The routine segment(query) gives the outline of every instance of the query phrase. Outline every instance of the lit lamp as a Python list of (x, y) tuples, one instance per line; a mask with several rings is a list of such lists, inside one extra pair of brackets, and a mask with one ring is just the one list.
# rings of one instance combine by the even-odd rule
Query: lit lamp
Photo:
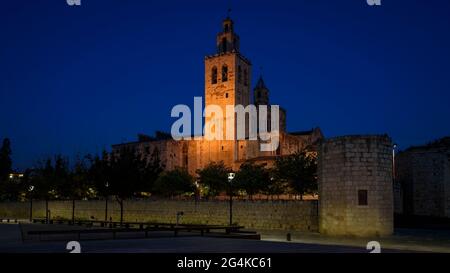
[(28, 189), (29, 193), (30, 203), (30, 222), (32, 222), (33, 212), (32, 194), (33, 190), (34, 190), (34, 186), (32, 185), (30, 185)]
[(195, 201), (197, 202), (200, 197), (200, 188), (199, 188), (200, 186), (197, 180), (194, 182), (195, 190)]
[(228, 173), (229, 191), (229, 224), (231, 227), (232, 223), (232, 214), (233, 196), (232, 181), (235, 177), (235, 173), (231, 172), (229, 173)]

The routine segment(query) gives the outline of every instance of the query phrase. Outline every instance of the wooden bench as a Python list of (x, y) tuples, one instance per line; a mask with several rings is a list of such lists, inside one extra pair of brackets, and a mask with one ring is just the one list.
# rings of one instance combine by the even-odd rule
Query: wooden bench
[(50, 230), (32, 231), (28, 231), (28, 235), (38, 235), (40, 241), (43, 235), (53, 235), (76, 234), (78, 239), (80, 240), (82, 234), (89, 234), (112, 233), (114, 239), (116, 239), (116, 233), (133, 232), (145, 232), (145, 238), (148, 238), (148, 232), (167, 231), (174, 232), (174, 238), (178, 236), (180, 232), (185, 231), (190, 232), (195, 231), (199, 231), (201, 236), (204, 236), (205, 233), (210, 233), (211, 230), (224, 230), (225, 234), (229, 235), (233, 233), (239, 234), (256, 234), (256, 232), (250, 231), (240, 231), (244, 226), (239, 226), (201, 225), (185, 225), (161, 224), (157, 224), (144, 228), (132, 228), (128, 227), (122, 228), (111, 228), (89, 229), (81, 229), (59, 230)]
[(95, 234), (108, 233), (112, 233), (113, 237), (113, 239), (116, 239), (116, 234), (120, 232), (139, 232), (139, 230), (129, 229), (113, 229), (106, 228), (102, 229), (96, 229), (64, 230), (52, 230), (32, 231), (28, 231), (28, 235), (38, 235), (40, 240), (42, 239), (42, 235), (59, 235), (72, 234), (76, 234), (79, 241), (81, 238), (81, 234)]
[(17, 219), (5, 218), (0, 218), (0, 223), (4, 222), (4, 219), (6, 223), (8, 223), (12, 222), (17, 223), (18, 221)]

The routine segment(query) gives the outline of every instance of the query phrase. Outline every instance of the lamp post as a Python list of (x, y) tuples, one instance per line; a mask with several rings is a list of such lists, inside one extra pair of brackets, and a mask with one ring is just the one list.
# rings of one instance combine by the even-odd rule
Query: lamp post
[(233, 199), (233, 195), (232, 180), (234, 179), (235, 175), (235, 173), (231, 172), (229, 173), (228, 173), (229, 191), (229, 225), (232, 226), (232, 213)]
[(398, 145), (394, 143), (392, 149), (392, 174), (393, 182), (395, 182), (396, 177), (396, 173), (395, 166), (396, 168), (395, 161), (395, 153), (397, 146)]
[(32, 185), (30, 185), (28, 189), (30, 198), (30, 222), (32, 222), (33, 212), (33, 200), (32, 193), (34, 189), (34, 186)]
[(109, 184), (110, 183), (106, 182), (105, 187), (105, 225), (106, 225), (108, 213), (108, 190)]

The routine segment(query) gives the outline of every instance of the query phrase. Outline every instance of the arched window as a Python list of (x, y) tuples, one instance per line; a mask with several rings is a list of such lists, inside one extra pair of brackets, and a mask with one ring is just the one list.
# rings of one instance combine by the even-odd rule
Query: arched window
[(244, 69), (244, 85), (247, 86), (248, 84), (248, 74), (247, 69)]
[(224, 82), (228, 81), (228, 67), (225, 65), (223, 65), (222, 70), (222, 82)]
[(217, 68), (215, 67), (213, 67), (211, 73), (211, 82), (212, 84), (216, 84), (217, 82)]
[(238, 67), (238, 83), (241, 83), (242, 79), (242, 69), (240, 65)]

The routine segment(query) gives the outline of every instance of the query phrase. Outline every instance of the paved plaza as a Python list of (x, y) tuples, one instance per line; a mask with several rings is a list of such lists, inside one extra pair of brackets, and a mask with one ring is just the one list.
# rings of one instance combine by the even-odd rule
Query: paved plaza
[[(290, 242), (286, 241), (286, 232), (261, 231), (262, 241), (254, 240), (202, 237), (197, 234), (183, 233), (178, 237), (173, 237), (171, 233), (163, 232), (153, 234), (151, 238), (119, 238), (115, 240), (108, 238), (100, 240), (90, 240), (86, 238), (81, 240), (81, 252), (86, 253), (368, 253), (366, 246), (368, 239), (325, 237), (315, 233), (292, 233)], [(394, 237), (378, 239), (382, 247), (382, 252), (408, 252), (412, 251), (427, 252), (450, 252), (450, 232), (441, 232), (438, 239), (435, 232), (431, 235), (425, 231), (402, 230)], [(69, 238), (56, 241), (22, 240), (21, 229), (18, 224), (0, 224), (0, 252), (7, 253), (60, 253), (69, 252), (66, 248), (67, 242), (74, 239)], [(35, 224), (36, 228), (44, 226), (40, 224)]]

